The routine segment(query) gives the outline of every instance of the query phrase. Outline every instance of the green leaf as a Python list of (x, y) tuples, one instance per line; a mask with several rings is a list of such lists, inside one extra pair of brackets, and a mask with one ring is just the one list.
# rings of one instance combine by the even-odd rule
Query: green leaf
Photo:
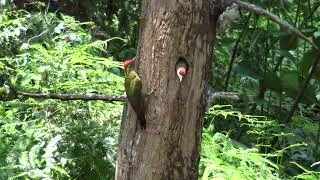
[(256, 79), (258, 80), (262, 78), (260, 72), (259, 72), (257, 67), (254, 67), (253, 63), (248, 61), (241, 61), (235, 69), (235, 71), (239, 73), (240, 75), (245, 76), (252, 77), (250, 78)]
[(18, 179), (22, 177), (24, 177), (30, 174), (29, 172), (21, 172), (23, 173), (19, 173), (18, 175), (11, 177), (9, 177), (9, 180)]
[(295, 58), (289, 51), (285, 50), (278, 50), (275, 52), (281, 56), (285, 57), (293, 61), (294, 62), (295, 62)]
[(70, 177), (68, 173), (62, 168), (58, 166), (54, 165), (52, 165), (48, 166), (61, 174), (66, 175), (68, 177)]
[(272, 71), (267, 71), (269, 72), (266, 72), (263, 79), (263, 83), (266, 88), (277, 92), (281, 92), (282, 88), (281, 87), (281, 82), (279, 77), (276, 73)]
[[(316, 55), (316, 52), (312, 50), (308, 50), (304, 55), (302, 60), (299, 64), (299, 68), (298, 69), (301, 76), (306, 77), (308, 73), (311, 66), (312, 62)], [(320, 80), (320, 65), (318, 65), (312, 77), (313, 78), (319, 80)]]
[[(298, 72), (296, 71), (282, 71), (281, 74), (280, 78), (282, 89), (282, 90), (286, 92), (289, 97), (296, 98), (304, 80), (300, 77)], [(313, 87), (309, 85), (305, 91), (304, 96), (303, 96), (301, 101), (304, 103), (312, 103), (316, 102), (316, 93)]]
[(297, 48), (298, 43), (298, 39), (296, 35), (291, 34), (287, 34), (287, 35), (280, 36), (280, 49), (283, 50), (292, 50)]
[(308, 4), (309, 3), (302, 3), (301, 2), (300, 7), (303, 13), (304, 18), (307, 18), (310, 14), (310, 10)]
[[(320, 36), (316, 37), (314, 40), (315, 43), (319, 48), (320, 44)], [(320, 34), (320, 32), (318, 30), (319, 34)], [(318, 33), (317, 32), (317, 34), (318, 34)]]
[(299, 76), (298, 72), (294, 71), (282, 71), (281, 73), (280, 80), (281, 78), (281, 82), (283, 89), (283, 90), (288, 91), (296, 91), (299, 87)]

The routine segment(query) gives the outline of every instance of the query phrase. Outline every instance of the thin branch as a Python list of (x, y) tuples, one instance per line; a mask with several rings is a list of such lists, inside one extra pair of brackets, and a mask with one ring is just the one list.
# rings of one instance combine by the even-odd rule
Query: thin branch
[(35, 36), (30, 38), (29, 40), (28, 38), (27, 44), (31, 43), (29, 42), (36, 38), (38, 38), (45, 34), (49, 32), (49, 29), (47, 29), (45, 30), (38, 35)]
[(226, 91), (228, 90), (229, 80), (230, 79), (233, 66), (234, 62), (236, 58), (238, 47), (240, 43), (240, 42), (245, 30), (243, 28), (243, 30), (239, 36), (237, 40), (235, 45), (234, 45), (231, 59), (228, 69), (226, 78), (225, 82), (225, 86), (224, 90)]

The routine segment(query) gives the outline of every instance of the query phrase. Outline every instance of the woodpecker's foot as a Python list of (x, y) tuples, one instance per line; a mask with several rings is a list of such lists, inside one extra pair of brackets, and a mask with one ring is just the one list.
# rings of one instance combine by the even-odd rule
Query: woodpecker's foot
[(152, 92), (153, 94), (155, 89), (158, 89), (159, 85), (157, 84), (156, 84), (151, 91), (146, 94), (146, 97), (152, 94)]
[(151, 95), (154, 91), (154, 89), (153, 89), (148, 93), (145, 95), (147, 96)]

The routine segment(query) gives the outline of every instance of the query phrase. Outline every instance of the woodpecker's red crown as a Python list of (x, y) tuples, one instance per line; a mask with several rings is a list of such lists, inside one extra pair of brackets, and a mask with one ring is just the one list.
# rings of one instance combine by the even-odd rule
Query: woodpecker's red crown
[(127, 71), (128, 66), (134, 61), (131, 59), (129, 60), (124, 61), (124, 65), (123, 63), (124, 67), (124, 70)]

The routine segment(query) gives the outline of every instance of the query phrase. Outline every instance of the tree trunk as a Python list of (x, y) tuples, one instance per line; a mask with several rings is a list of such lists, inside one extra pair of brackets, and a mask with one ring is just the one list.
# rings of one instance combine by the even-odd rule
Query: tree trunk
[[(180, 179), (197, 179), (202, 128), (206, 102), (206, 91), (211, 77), (211, 58), (215, 33), (215, 21), (212, 17), (206, 0), (144, 0), (144, 9), (142, 18), (138, 52), (137, 56), (139, 60), (138, 71), (142, 81), (144, 93), (152, 92), (145, 100), (147, 105), (146, 112), (147, 125), (145, 130), (141, 130), (136, 124), (136, 116), (131, 107), (129, 107), (122, 123), (117, 161), (116, 176), (117, 180), (124, 180), (131, 179), (135, 180)], [(189, 68), (188, 73), (181, 83), (176, 74), (175, 66), (178, 59), (184, 59), (188, 62)]]

